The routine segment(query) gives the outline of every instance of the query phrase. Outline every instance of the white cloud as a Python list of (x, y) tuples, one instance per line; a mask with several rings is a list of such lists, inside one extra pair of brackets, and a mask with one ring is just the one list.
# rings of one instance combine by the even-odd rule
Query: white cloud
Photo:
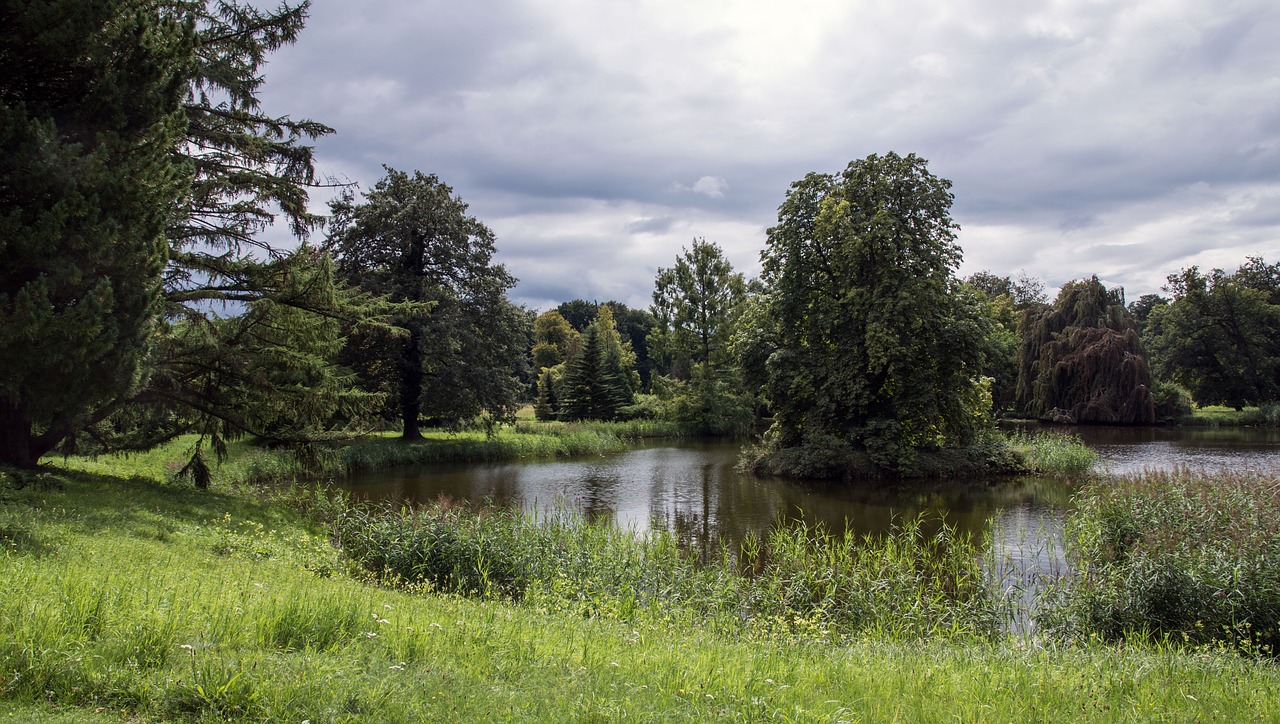
[(653, 280), (647, 266), (665, 264), (695, 235), (735, 246), (736, 260), (752, 266), (789, 184), (811, 171), (836, 172), (852, 159), (889, 151), (920, 153), (935, 174), (952, 179), (967, 268), (1038, 275), (1055, 284), (1094, 272), (1135, 292), (1151, 291), (1187, 262), (1230, 267), (1252, 252), (1279, 256), (1280, 218), (1268, 211), (1280, 192), (1280, 50), (1280, 6), (1271, 0), (1150, 0), (1033, 4), (1009, 0), (960, 0), (944, 4), (915, 0), (887, 3), (648, 0), (626, 4), (570, 0), (470, 4), (428, 0), (315, 1), (298, 43), (275, 54), (266, 69), (268, 112), (316, 118), (339, 132), (316, 145), (321, 172), (337, 169), (369, 187), (382, 174), (380, 164), (438, 173), (495, 229), (512, 273), (537, 292), (645, 300)]
[(702, 176), (690, 186), (685, 185), (679, 182), (672, 182), (670, 188), (677, 192), (689, 192), (702, 195), (711, 198), (723, 198), (728, 187), (728, 183), (724, 178), (716, 176)]

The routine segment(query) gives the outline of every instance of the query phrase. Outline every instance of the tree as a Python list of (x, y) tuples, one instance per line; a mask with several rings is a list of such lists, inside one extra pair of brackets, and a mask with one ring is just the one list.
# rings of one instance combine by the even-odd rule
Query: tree
[(1150, 315), (1146, 334), (1159, 375), (1185, 386), (1199, 405), (1221, 404), (1237, 408), (1280, 400), (1280, 302), (1273, 280), (1280, 275), (1259, 258), (1250, 260), (1232, 275), (1216, 268), (1206, 275), (1193, 266), (1169, 277), (1166, 289), (1173, 298), (1168, 305), (1155, 308)]
[(632, 401), (638, 377), (635, 371), (635, 357), (628, 343), (621, 339), (608, 306), (600, 305), (597, 310), (597, 317), (583, 332), (580, 350), (567, 361), (558, 394), (560, 417), (567, 420), (595, 419), (600, 420), (611, 420), (617, 417), (622, 407)]
[(564, 317), (575, 330), (581, 333), (593, 322), (597, 314), (598, 304), (580, 299), (576, 299), (566, 302), (562, 302), (555, 310)]
[[(673, 360), (684, 359), (690, 365), (722, 366), (727, 360), (728, 345), (736, 314), (745, 296), (745, 282), (741, 274), (735, 273), (720, 247), (703, 239), (694, 239), (691, 248), (683, 250), (672, 268), (659, 268), (655, 282), (652, 313), (657, 323), (652, 336), (654, 349), (665, 360), (664, 369), (671, 373)], [(674, 371), (679, 375), (688, 376), (690, 370), (686, 367)]]
[[(148, 285), (117, 266), (104, 269), (103, 282), (158, 294), (162, 306), (140, 338), (146, 341), (145, 365), (111, 365), (132, 377), (132, 382), (100, 396), (80, 396), (79, 414), (65, 414), (41, 433), (40, 451), (61, 439), (65, 450), (87, 444), (102, 450), (143, 449), (186, 432), (201, 433), (192, 461), (197, 471), (203, 466), (200, 449), (206, 438), (219, 451), (227, 437), (246, 433), (294, 441), (315, 440), (330, 426), (370, 408), (371, 397), (344, 386), (345, 372), (324, 357), (339, 338), (333, 320), (348, 320), (366, 328), (382, 323), (385, 305), (337, 286), (323, 254), (307, 246), (291, 251), (274, 248), (259, 236), (281, 214), (300, 240), (320, 222), (307, 208), (307, 189), (318, 184), (307, 142), (332, 130), (312, 121), (265, 115), (257, 101), (265, 55), (294, 40), (305, 22), (308, 1), (264, 11), (227, 0), (163, 3), (81, 3), (72, 0), (54, 5), (39, 3), (4, 11), (3, 26), (18, 45), (5, 44), (6, 71), (17, 68), (5, 102), (41, 87), (33, 69), (60, 83), (70, 78), (53, 58), (67, 58), (89, 47), (103, 69), (118, 67), (124, 82), (105, 81), (64, 95), (60, 115), (90, 137), (106, 140), (113, 133), (138, 134), (145, 124), (134, 114), (156, 99), (146, 88), (174, 68), (158, 50), (167, 27), (181, 28), (190, 43), (174, 79), (174, 96), (182, 108), (169, 137), (138, 145), (111, 161), (120, 188), (131, 194), (154, 193), (153, 214), (162, 215), (167, 246), (147, 259), (163, 266), (159, 285)], [(161, 157), (184, 172), (180, 191), (169, 197), (162, 182), (129, 177), (136, 169)], [(137, 231), (132, 203), (108, 193), (90, 196), (104, 202), (106, 226)], [(108, 338), (83, 333), (56, 357), (85, 371), (75, 357), (91, 358)], [(49, 170), (84, 185), (95, 182), (69, 155), (50, 161)], [(70, 391), (77, 372), (60, 369), (47, 357), (40, 363), (49, 384)], [(98, 17), (123, 17), (90, 42), (76, 37), (93, 29), (81, 21), (91, 10)], [(14, 165), (20, 177), (10, 188), (39, 185), (34, 166)], [(70, 204), (78, 192), (63, 186), (46, 197)], [(283, 379), (314, 381), (304, 394)], [(70, 328), (49, 322), (40, 324), (42, 335)], [(146, 16), (145, 27), (129, 19)], [(119, 249), (121, 265), (131, 257)]]
[(563, 363), (566, 359), (571, 345), (576, 343), (580, 333), (572, 327), (558, 311), (550, 310), (539, 315), (534, 322), (534, 342), (531, 350), (535, 371), (553, 367)]
[[(493, 263), (494, 235), (482, 222), (467, 214), (467, 205), (434, 175), (408, 174), (387, 167), (385, 175), (358, 205), (349, 193), (332, 204), (334, 222), (327, 242), (336, 254), (341, 278), (363, 289), (414, 305), (414, 310), (396, 320), (404, 333), (389, 345), (384, 334), (367, 341), (356, 338), (351, 358), (370, 388), (387, 392), (398, 412), (405, 439), (419, 439), (421, 419), (454, 426), (486, 412), (491, 420), (512, 419), (520, 392), (519, 371), (531, 339), (527, 316), (504, 297), (515, 281), (502, 265)], [(392, 359), (387, 359), (388, 346), (395, 347)]]
[(92, 423), (98, 409), (136, 393), (146, 378), (161, 308), (161, 279), (166, 258), (165, 228), (183, 218), (179, 210), (191, 184), (191, 164), (173, 153), (183, 134), (182, 102), (194, 59), (195, 36), (189, 19), (150, 3), (105, 0), (101, 2), (37, 3), (21, 7), (7, 4), (0, 10), (0, 59), (5, 69), (0, 83), (0, 321), (0, 462), (31, 468), (60, 442)]
[(650, 313), (641, 309), (632, 309), (619, 302), (610, 300), (603, 304), (610, 309), (619, 333), (623, 340), (627, 341), (635, 355), (635, 366), (639, 382), (637, 391), (650, 389), (654, 361), (651, 357), (647, 342), (649, 334), (656, 325), (656, 321)]
[(812, 173), (793, 185), (779, 211), (779, 224), (770, 229), (762, 264), (779, 335), (778, 350), (769, 357), (769, 401), (775, 419), (766, 439), (766, 452), (778, 459), (802, 460), (810, 452), (825, 459), (819, 464), (792, 464), (806, 474), (839, 474), (846, 453), (863, 453), (879, 468), (897, 473), (913, 472), (918, 449), (968, 445), (989, 428), (989, 399), (979, 381), (984, 317), (958, 299), (954, 271), (961, 259), (950, 209), (950, 183), (929, 173), (923, 158), (891, 154), (852, 161), (840, 176)]
[(977, 307), (987, 319), (989, 332), (983, 341), (981, 373), (983, 377), (989, 378), (993, 409), (997, 413), (1004, 413), (1013, 409), (1015, 401), (1020, 340), (1016, 307), (1017, 285), (1006, 277), (995, 277), (984, 272), (966, 279), (960, 291), (968, 304)]
[(735, 323), (745, 297), (745, 282), (741, 274), (735, 273), (719, 246), (696, 238), (691, 248), (683, 250), (673, 267), (658, 269), (653, 296), (653, 316), (657, 322), (650, 336), (652, 349), (663, 359), (663, 367), (674, 380), (690, 384), (667, 384), (668, 418), (694, 425), (703, 434), (721, 434), (737, 432), (750, 419), (751, 401), (741, 390), (740, 377), (732, 373), (730, 344)]
[[(310, 2), (282, 3), (270, 12), (231, 0), (193, 1), (171, 5), (196, 28), (196, 58), (187, 80), (184, 138), (171, 152), (193, 168), (192, 186), (168, 229), (169, 261), (164, 274), (164, 318), (156, 333), (156, 353), (149, 383), (133, 396), (120, 398), (98, 409), (86, 434), (104, 449), (141, 449), (189, 431), (201, 434), (192, 461), (198, 471), (204, 440), (221, 452), (225, 439), (247, 433), (279, 441), (306, 443), (328, 436), (332, 424), (366, 416), (377, 399), (347, 386), (347, 373), (325, 355), (340, 344), (338, 320), (366, 329), (386, 324), (387, 305), (339, 286), (323, 253), (305, 245), (295, 250), (273, 247), (260, 234), (282, 216), (295, 238), (304, 241), (321, 219), (308, 211), (308, 189), (319, 185), (308, 141), (333, 132), (316, 121), (265, 114), (257, 97), (264, 79), (260, 70), (268, 54), (295, 41), (305, 22)], [(306, 391), (275, 382), (281, 375), (315, 382)]]
[(1151, 394), (1152, 377), (1135, 328), (1125, 308), (1123, 289), (1107, 290), (1095, 277), (1064, 284), (1053, 305), (1043, 310), (1027, 309), (1022, 320), (1022, 341), (1017, 393), (1019, 409), (1037, 418), (1065, 422), (1091, 422), (1115, 424), (1151, 424), (1156, 418)]
[(1168, 300), (1156, 294), (1143, 294), (1135, 301), (1128, 303), (1127, 310), (1140, 336), (1144, 333), (1148, 319), (1156, 307), (1168, 305)]
[(560, 411), (560, 407), (556, 392), (557, 381), (552, 368), (544, 368), (539, 377), (537, 390), (538, 394), (534, 407), (535, 418), (542, 421), (555, 420)]

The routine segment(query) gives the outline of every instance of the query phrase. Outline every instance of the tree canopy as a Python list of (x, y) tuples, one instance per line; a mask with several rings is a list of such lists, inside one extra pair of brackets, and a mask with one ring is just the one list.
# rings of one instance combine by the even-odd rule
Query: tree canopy
[(413, 306), (395, 320), (402, 333), (392, 342), (382, 330), (368, 335), (354, 334), (348, 358), (369, 389), (387, 393), (400, 418), (405, 438), (419, 438), (421, 419), (452, 426), (486, 413), (491, 420), (512, 419), (521, 390), (520, 373), (532, 336), (531, 319), (505, 298), (515, 281), (502, 265), (493, 262), (494, 235), (481, 221), (467, 214), (467, 205), (434, 175), (405, 173), (387, 167), (387, 173), (358, 203), (350, 193), (332, 203), (333, 221), (327, 242), (336, 255), (341, 279), (367, 291)]
[(1232, 274), (1216, 268), (1206, 275), (1193, 266), (1169, 277), (1166, 288), (1173, 300), (1151, 310), (1145, 335), (1160, 375), (1185, 386), (1200, 405), (1220, 404), (1238, 408), (1280, 400), (1280, 264), (1267, 265), (1261, 258), (1252, 258)]
[[(891, 154), (852, 161), (840, 176), (812, 173), (791, 186), (762, 256), (772, 315), (777, 321), (778, 349), (768, 360), (768, 398), (775, 418), (767, 439), (772, 451), (825, 451), (861, 451), (880, 467), (893, 472), (911, 472), (919, 449), (968, 445), (989, 426), (989, 401), (979, 380), (985, 318), (957, 296), (954, 272), (961, 257), (950, 212), (950, 183), (929, 173), (923, 158)], [(804, 466), (809, 473), (832, 472), (829, 464)]]
[(745, 296), (745, 281), (740, 273), (736, 273), (718, 245), (699, 238), (680, 254), (671, 268), (658, 268), (653, 295), (652, 315), (657, 322), (650, 336), (651, 352), (664, 359), (663, 370), (678, 377), (689, 377), (693, 365), (722, 365), (728, 360), (728, 349), (736, 314)]
[(1126, 309), (1122, 289), (1109, 290), (1095, 277), (1064, 284), (1053, 305), (1040, 310), (1027, 309), (1022, 320), (1023, 335), (1017, 391), (1019, 409), (1037, 418), (1061, 422), (1089, 422), (1119, 424), (1151, 424), (1156, 418), (1151, 394), (1152, 378), (1134, 325)]

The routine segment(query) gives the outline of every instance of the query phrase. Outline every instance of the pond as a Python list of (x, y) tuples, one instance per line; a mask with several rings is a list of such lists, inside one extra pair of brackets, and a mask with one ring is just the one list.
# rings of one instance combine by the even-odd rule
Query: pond
[[(706, 546), (720, 540), (735, 543), (749, 531), (763, 533), (781, 519), (824, 525), (833, 532), (884, 533), (895, 523), (921, 515), (944, 520), (965, 532), (981, 536), (993, 525), (1001, 538), (1014, 529), (1035, 532), (1055, 527), (1069, 501), (1073, 486), (1064, 480), (1028, 477), (986, 481), (951, 481), (903, 486), (869, 483), (830, 485), (753, 477), (735, 471), (739, 443), (720, 441), (660, 441), (608, 456), (550, 461), (430, 465), (361, 474), (346, 481), (345, 486), (360, 497), (424, 502), (442, 497), (544, 510), (564, 505), (593, 518), (605, 518), (640, 530), (656, 524), (671, 528), (690, 543)], [(1101, 468), (1121, 473), (1186, 465), (1210, 468), (1253, 466), (1280, 468), (1280, 430), (1241, 429), (1080, 427), (1071, 429), (1099, 453)]]
[[(922, 515), (935, 531), (940, 519), (976, 537), (989, 536), (1002, 586), (1020, 588), (1027, 607), (1039, 576), (1062, 570), (1061, 531), (1073, 487), (1067, 480), (1035, 477), (897, 485), (871, 483), (828, 485), (756, 477), (737, 472), (738, 442), (664, 441), (640, 445), (615, 455), (553, 461), (433, 465), (357, 475), (344, 483), (348, 490), (361, 497), (426, 502), (440, 497), (521, 507), (538, 512), (566, 506), (585, 515), (641, 530), (656, 525), (671, 529), (688, 544), (707, 553), (723, 542), (734, 546), (749, 532), (764, 534), (780, 520), (799, 521), (837, 533), (882, 534), (896, 524)], [(1248, 467), (1280, 470), (1280, 431), (1247, 429), (1079, 427), (1070, 429), (1099, 453), (1101, 468), (1119, 474), (1186, 465), (1211, 469)]]

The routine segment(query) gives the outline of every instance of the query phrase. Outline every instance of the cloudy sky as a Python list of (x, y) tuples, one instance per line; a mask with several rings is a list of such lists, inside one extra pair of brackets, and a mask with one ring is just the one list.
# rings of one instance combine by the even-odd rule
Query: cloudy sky
[(789, 0), (473, 0), (314, 0), (308, 25), (297, 44), (274, 54), (266, 68), (265, 111), (323, 121), (338, 131), (317, 144), (320, 171), (370, 187), (390, 167), (438, 174), (497, 235), (499, 258), (519, 280), (513, 299), (540, 310), (576, 297), (648, 307), (654, 275), (697, 236), (721, 244), (735, 267), (751, 276), (788, 185), (811, 171), (838, 172), (851, 160), (889, 151), (926, 157), (932, 172), (952, 181), (966, 274), (980, 270), (1040, 277), (1051, 287), (1091, 273), (1126, 288), (1130, 299), (1159, 289), (1166, 275), (1192, 264), (1233, 268), (1251, 254), (1280, 260), (1280, 8), (1274, 0), (948, 0)]

